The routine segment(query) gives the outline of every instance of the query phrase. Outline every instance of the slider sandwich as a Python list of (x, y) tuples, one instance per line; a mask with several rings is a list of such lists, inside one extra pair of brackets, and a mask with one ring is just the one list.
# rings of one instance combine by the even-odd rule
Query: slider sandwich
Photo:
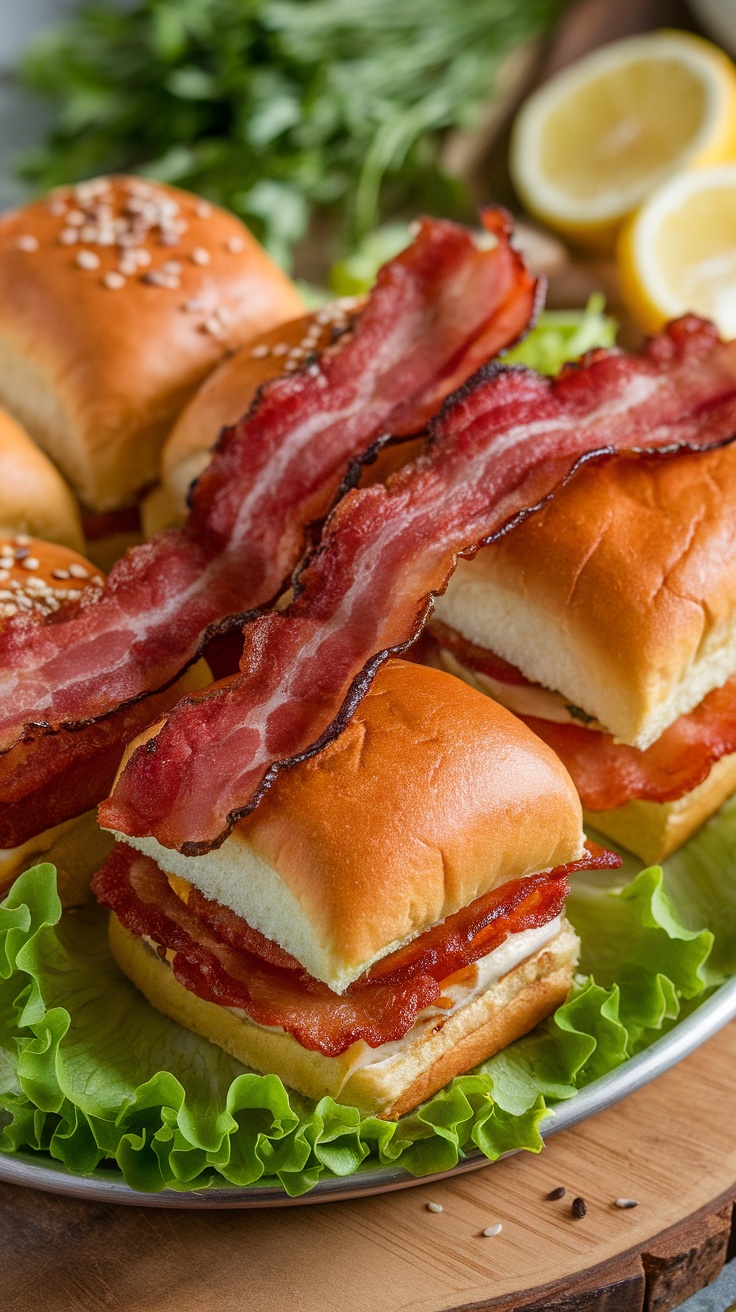
[(0, 400), (59, 468), (84, 506), (87, 541), (96, 540), (95, 554), (108, 563), (136, 536), (139, 498), (158, 478), (161, 447), (174, 421), (209, 371), (250, 337), (300, 313), (303, 306), (296, 290), (237, 217), (189, 193), (136, 177), (99, 178), (62, 188), (0, 219)]
[(736, 789), (736, 446), (727, 446), (710, 452), (679, 454), (668, 459), (624, 459), (581, 470), (554, 499), (505, 538), (459, 564), (444, 596), (438, 598), (432, 628), (443, 666), (519, 714), (559, 754), (579, 789), (587, 822), (652, 864), (678, 848)]
[(153, 1006), (258, 1071), (279, 1075), (287, 1085), (315, 1099), (328, 1094), (367, 1113), (394, 1119), (537, 1025), (567, 997), (577, 960), (579, 941), (563, 914), (568, 871), (618, 861), (609, 854), (593, 856), (585, 849), (579, 800), (568, 774), (551, 750), (503, 708), (441, 671), (392, 659), (382, 669), (341, 735), (319, 753), (281, 774), (248, 817), (238, 823), (220, 847), (198, 856), (185, 856), (150, 837), (121, 839), (92, 883), (99, 901), (111, 910), (110, 940), (117, 962)]

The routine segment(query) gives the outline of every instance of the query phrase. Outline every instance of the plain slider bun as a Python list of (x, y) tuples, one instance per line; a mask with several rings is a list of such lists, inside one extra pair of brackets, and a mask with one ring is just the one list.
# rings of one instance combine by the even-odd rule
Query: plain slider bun
[(265, 383), (281, 374), (297, 371), (313, 351), (323, 351), (345, 331), (350, 315), (361, 302), (356, 298), (345, 298), (258, 334), (220, 364), (204, 382), (177, 419), (163, 448), (161, 460), (161, 483), (144, 501), (142, 513), (144, 533), (149, 536), (163, 528), (181, 523), (186, 515), (187, 495), (192, 482), (200, 475), (209, 461), (213, 447), (223, 427), (235, 424), (248, 410), (258, 390)]
[[(0, 531), (0, 627), (16, 614), (52, 615), (77, 602), (86, 589), (101, 589), (105, 577), (96, 566), (78, 552), (57, 543), (43, 541), (22, 533), (8, 534)], [(57, 868), (57, 887), (64, 907), (79, 905), (88, 899), (91, 876), (104, 860), (112, 846), (111, 836), (99, 827), (94, 808), (51, 827), (40, 807), (33, 818), (38, 824), (38, 831), (31, 838), (15, 847), (0, 848), (0, 898), (25, 869), (42, 861), (51, 861)], [(168, 694), (172, 705), (181, 695), (201, 688), (210, 682), (211, 676), (206, 663), (200, 660), (177, 681)], [(22, 756), (26, 746), (21, 742), (10, 751)], [(34, 456), (43, 465), (47, 461), (33, 446)]]
[(133, 177), (102, 178), (63, 188), (0, 219), (0, 400), (59, 467), (88, 511), (103, 513), (133, 504), (141, 491), (158, 480), (160, 448), (176, 416), (221, 358), (260, 331), (300, 313), (302, 304), (294, 287), (235, 216), (184, 191)]
[[(444, 672), (392, 659), (384, 665), (344, 731), (320, 753), (279, 776), (252, 814), (240, 822), (220, 847), (202, 856), (187, 857), (149, 837), (115, 836), (153, 858), (164, 872), (187, 880), (208, 897), (231, 908), (249, 924), (297, 958), (308, 972), (339, 994), (376, 961), (502, 883), (583, 857), (582, 809), (572, 781), (556, 755), (508, 711)], [(153, 728), (130, 745), (127, 756), (153, 732)]]
[(707, 693), (736, 674), (736, 445), (709, 452), (678, 455), (670, 459), (622, 459), (581, 470), (548, 504), (505, 538), (480, 552), (472, 562), (461, 560), (444, 596), (437, 599), (437, 617), (471, 642), (498, 654), (531, 680), (557, 692), (593, 717), (618, 740), (643, 749), (658, 739), (669, 725), (699, 704)]
[(71, 492), (58, 471), (21, 426), (5, 411), (0, 408), (0, 535), (4, 536), (19, 533), (80, 550), (85, 546), (79, 510)]
[(221, 1048), (256, 1072), (277, 1074), (285, 1084), (316, 1100), (328, 1094), (340, 1103), (357, 1107), (363, 1114), (393, 1120), (425, 1101), (457, 1075), (472, 1069), (534, 1028), (567, 999), (578, 960), (580, 940), (565, 919), (546, 943), (468, 1003), (445, 1018), (436, 1014), (419, 1017), (417, 1024), (388, 1054), (357, 1043), (338, 1058), (305, 1049), (293, 1036), (281, 1030), (256, 1025), (245, 1016), (198, 997), (178, 982), (169, 966), (145, 940), (130, 933), (112, 913), (109, 932), (111, 949), (118, 965), (156, 1009)]
[[(119, 838), (155, 859), (176, 896), (188, 904), (193, 887), (234, 912), (297, 959), (303, 968), (339, 996), (371, 966), (495, 888), (582, 857), (584, 850), (580, 803), (570, 778), (554, 753), (506, 710), (443, 671), (394, 659), (384, 664), (342, 735), (317, 755), (279, 776), (251, 815), (239, 823), (220, 848), (205, 856), (183, 857), (152, 840)], [(367, 1113), (394, 1119), (534, 1027), (568, 996), (578, 957), (579, 939), (564, 919), (550, 909), (550, 919), (511, 933), (473, 964), (449, 971), (435, 1005), (423, 1008), (402, 1038), (374, 1047), (358, 1039), (337, 1056), (304, 1045), (278, 1024), (258, 1024), (243, 1010), (202, 999), (179, 982), (171, 965), (177, 955), (138, 929), (134, 935), (112, 914), (109, 937), (116, 960), (153, 1006), (262, 1073), (277, 1073), (287, 1085), (313, 1098), (330, 1095)]]

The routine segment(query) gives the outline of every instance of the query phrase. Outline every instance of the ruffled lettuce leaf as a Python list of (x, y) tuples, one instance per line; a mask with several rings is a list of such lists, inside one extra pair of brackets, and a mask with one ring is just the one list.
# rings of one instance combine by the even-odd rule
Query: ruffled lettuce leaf
[(446, 1170), (476, 1146), (491, 1160), (512, 1149), (541, 1150), (540, 1124), (553, 1107), (655, 1040), (733, 970), (736, 956), (736, 799), (664, 866), (641, 871), (629, 856), (625, 872), (577, 877), (567, 910), (583, 943), (581, 970), (569, 999), (544, 1024), (395, 1123), (382, 1122), (325, 1098), (316, 1104), (286, 1089), (277, 1077), (253, 1074), (223, 1052), (157, 1013), (119, 971), (108, 949), (105, 915), (95, 907), (62, 916), (52, 866), (39, 866), (20, 877), (0, 910), (0, 1150), (49, 1155), (73, 1172), (87, 1173), (116, 1164), (125, 1180), (138, 1190), (197, 1189), (214, 1184), (279, 1185), (296, 1196), (323, 1180), (394, 1163), (417, 1175)]

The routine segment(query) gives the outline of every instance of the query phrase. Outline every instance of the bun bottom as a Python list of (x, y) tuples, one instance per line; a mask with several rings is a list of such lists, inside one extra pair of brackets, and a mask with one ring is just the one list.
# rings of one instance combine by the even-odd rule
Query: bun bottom
[(721, 806), (736, 789), (736, 754), (731, 754), (716, 762), (706, 779), (693, 790), (673, 802), (659, 803), (635, 799), (621, 807), (601, 812), (584, 811), (585, 823), (640, 857), (647, 864), (658, 864), (685, 843)]
[(18, 848), (0, 850), (0, 898), (4, 897), (17, 877), (27, 869), (44, 861), (56, 865), (58, 892), (63, 908), (80, 906), (91, 900), (90, 882), (93, 875), (105, 860), (114, 845), (113, 836), (99, 827), (95, 808), (43, 832)]
[(570, 989), (579, 954), (579, 938), (564, 919), (558, 935), (450, 1017), (432, 1016), (426, 1023), (426, 1032), (402, 1042), (395, 1056), (376, 1064), (359, 1066), (355, 1048), (365, 1053), (364, 1045), (356, 1045), (338, 1058), (304, 1049), (293, 1036), (276, 1029), (262, 1027), (222, 1006), (198, 998), (177, 981), (171, 969), (144, 940), (127, 931), (113, 913), (110, 919), (110, 947), (119, 966), (156, 1009), (220, 1047), (257, 1072), (278, 1075), (286, 1085), (316, 1100), (328, 1094), (341, 1103), (357, 1107), (364, 1114), (392, 1120), (420, 1105), (457, 1075), (467, 1072), (535, 1027), (564, 1001)]

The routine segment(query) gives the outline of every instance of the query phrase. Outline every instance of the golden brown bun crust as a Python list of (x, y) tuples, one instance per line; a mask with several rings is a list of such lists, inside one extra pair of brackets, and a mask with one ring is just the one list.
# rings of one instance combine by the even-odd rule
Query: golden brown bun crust
[(716, 763), (705, 780), (690, 792), (671, 803), (658, 803), (636, 799), (620, 807), (609, 811), (584, 813), (589, 826), (639, 856), (647, 865), (660, 863), (685, 843), (721, 806), (736, 790), (736, 754), (731, 754)]
[(83, 548), (84, 540), (79, 509), (71, 492), (58, 471), (21, 426), (5, 411), (0, 408), (0, 534), (28, 534), (78, 550)]
[(105, 577), (95, 566), (77, 552), (55, 543), (44, 542), (21, 534), (12, 536), (0, 533), (0, 623), (19, 611), (46, 614), (54, 612), (68, 604), (78, 601), (84, 589), (90, 586), (100, 587)]
[(222, 428), (236, 423), (248, 410), (259, 387), (271, 379), (301, 366), (311, 351), (323, 351), (344, 328), (356, 303), (353, 299), (339, 302), (256, 335), (218, 367), (204, 382), (177, 420), (163, 449), (161, 465), (162, 485), (174, 503), (178, 517), (183, 517), (188, 487), (206, 465), (211, 450)]
[(643, 747), (655, 740), (669, 723), (699, 703), (710, 689), (723, 683), (736, 669), (736, 444), (709, 453), (681, 454), (672, 458), (622, 459), (582, 470), (543, 509), (471, 562), (461, 562), (445, 597), (438, 600), (438, 616), (477, 644), (494, 650), (534, 680), (559, 692), (602, 722), (616, 737)]
[(440, 921), (502, 882), (579, 857), (582, 839), (580, 805), (572, 781), (554, 753), (509, 712), (444, 672), (394, 659), (381, 668), (370, 691), (339, 738), (317, 756), (281, 776), (250, 817), (238, 825), (238, 836), (279, 873), (322, 942), (345, 961), (361, 967), (393, 944)]
[(529, 1031), (565, 1000), (571, 986), (579, 949), (577, 936), (566, 921), (555, 938), (443, 1023), (408, 1043), (399, 1060), (386, 1067), (361, 1067), (351, 1074), (352, 1050), (334, 1059), (304, 1048), (287, 1032), (262, 1028), (220, 1006), (197, 997), (178, 982), (169, 966), (141, 939), (128, 932), (113, 913), (110, 919), (110, 945), (117, 963), (153, 1006), (185, 1027), (223, 1048), (238, 1060), (260, 1072), (277, 1074), (287, 1085), (316, 1100), (328, 1094), (340, 1103), (357, 1106), (363, 1114), (393, 1120), (426, 1100), (457, 1075), (466, 1072)]
[[(298, 315), (302, 304), (294, 287), (235, 216), (172, 187), (121, 177), (60, 189), (0, 220), (0, 399), (56, 461), (86, 506), (100, 512), (128, 504), (158, 476), (160, 447), (175, 418), (202, 380), (224, 356), (263, 328)], [(114, 221), (128, 224), (122, 235), (111, 227)], [(137, 267), (130, 250), (141, 252)]]

